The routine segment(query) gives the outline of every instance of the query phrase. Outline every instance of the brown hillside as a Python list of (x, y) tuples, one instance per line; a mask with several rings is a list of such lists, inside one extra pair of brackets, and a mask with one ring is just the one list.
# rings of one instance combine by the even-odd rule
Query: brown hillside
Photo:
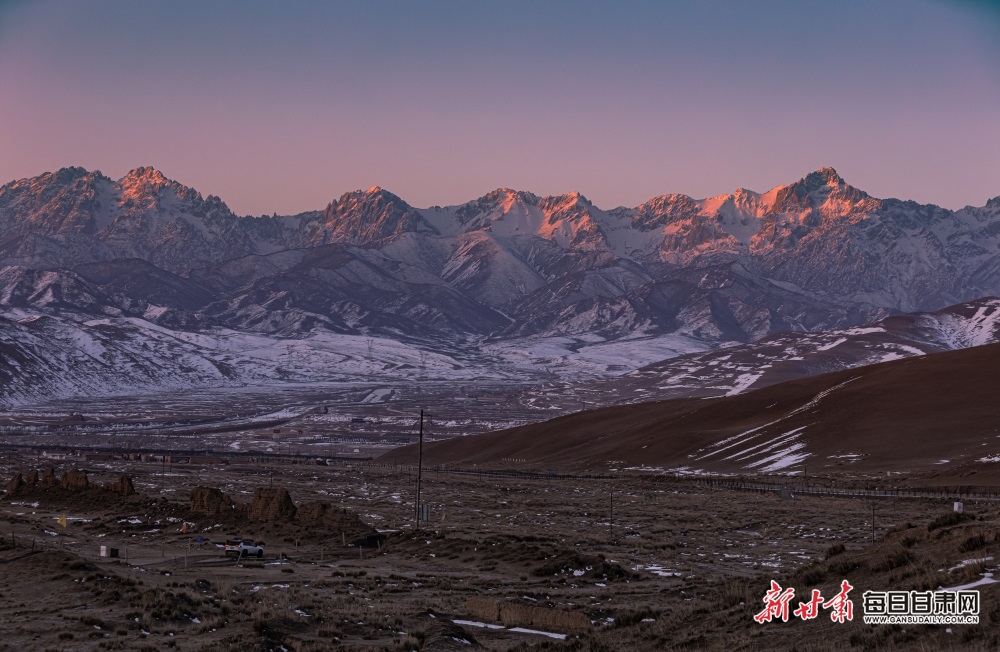
[[(518, 428), (428, 444), (424, 446), (424, 464), (514, 466), (561, 470), (640, 466), (734, 472), (793, 472), (801, 469), (803, 459), (811, 471), (842, 468), (868, 472), (938, 470), (968, 464), (985, 456), (1000, 455), (1000, 343), (900, 360), (783, 383), (738, 396), (707, 399), (686, 399), (598, 409)], [(416, 447), (412, 445), (388, 452), (380, 462), (416, 463)]]

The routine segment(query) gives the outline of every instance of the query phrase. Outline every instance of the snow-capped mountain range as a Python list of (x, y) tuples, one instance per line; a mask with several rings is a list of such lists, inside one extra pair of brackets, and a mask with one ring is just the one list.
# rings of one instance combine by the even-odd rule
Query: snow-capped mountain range
[[(147, 166), (114, 181), (98, 172), (71, 167), (0, 187), (0, 347), (5, 348), (6, 389), (20, 375), (23, 396), (38, 396), (50, 374), (67, 376), (77, 354), (107, 368), (107, 380), (128, 386), (172, 378), (181, 382), (257, 382), (305, 378), (286, 362), (242, 365), (222, 342), (242, 338), (238, 351), (270, 350), (284, 341), (322, 343), (315, 349), (333, 351), (343, 343), (366, 370), (427, 367), (428, 354), (446, 369), (482, 373), (482, 361), (528, 359), (530, 369), (618, 374), (659, 359), (788, 332), (812, 332), (863, 325), (899, 312), (928, 311), (1000, 292), (1000, 197), (957, 211), (892, 199), (876, 199), (848, 184), (827, 167), (761, 194), (745, 190), (702, 200), (666, 194), (633, 208), (600, 209), (579, 193), (547, 197), (502, 188), (463, 205), (417, 209), (380, 187), (345, 194), (323, 209), (291, 216), (236, 216), (219, 197), (204, 196)], [(404, 357), (375, 364), (370, 338)], [(602, 348), (629, 354), (580, 358), (599, 362), (573, 365), (573, 355)], [(325, 375), (338, 370), (334, 353), (322, 366)]]
[(533, 391), (539, 400), (555, 403), (560, 397), (586, 401), (593, 405), (625, 404), (672, 398), (730, 396), (792, 380), (910, 357), (974, 347), (1000, 342), (1000, 298), (986, 298), (952, 306), (932, 313), (909, 313), (890, 317), (868, 325), (817, 332), (794, 332), (775, 334), (750, 343), (724, 346), (707, 351), (677, 355), (611, 378), (593, 380), (583, 386), (571, 382), (551, 383)]

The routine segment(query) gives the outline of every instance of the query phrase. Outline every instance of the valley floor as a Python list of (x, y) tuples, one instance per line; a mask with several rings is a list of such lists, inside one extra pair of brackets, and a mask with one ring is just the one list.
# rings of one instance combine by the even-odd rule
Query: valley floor
[[(92, 483), (131, 474), (139, 494), (123, 498), (102, 490), (36, 489), (0, 502), (0, 649), (377, 650), (490, 650), (833, 649), (995, 649), (1000, 643), (1000, 589), (988, 581), (1000, 558), (1000, 504), (967, 502), (965, 516), (954, 515), (944, 499), (876, 500), (871, 500), (732, 491), (659, 475), (622, 475), (616, 478), (529, 478), (423, 473), (421, 486), (429, 520), (414, 528), (415, 475), (410, 468), (352, 464), (325, 466), (280, 463), (161, 467), (137, 462), (115, 461), (89, 465)], [(350, 509), (386, 536), (365, 549), (343, 537), (290, 522), (239, 522), (201, 515), (190, 510), (189, 494), (195, 486), (216, 487), (243, 503), (257, 487), (285, 486), (296, 503), (320, 499)], [(937, 589), (982, 580), (980, 625), (864, 625), (861, 594), (868, 590)], [(831, 598), (846, 578), (853, 585), (854, 620), (834, 624), (825, 609), (816, 620), (755, 623), (771, 580), (795, 589), (792, 609), (814, 589)], [(265, 541), (265, 558), (244, 562), (226, 559), (216, 544), (233, 536)], [(5, 476), (45, 466), (47, 461), (14, 452), (0, 464)], [(512, 603), (503, 622), (488, 617), (489, 606)], [(119, 549), (118, 559), (97, 556), (101, 545)]]

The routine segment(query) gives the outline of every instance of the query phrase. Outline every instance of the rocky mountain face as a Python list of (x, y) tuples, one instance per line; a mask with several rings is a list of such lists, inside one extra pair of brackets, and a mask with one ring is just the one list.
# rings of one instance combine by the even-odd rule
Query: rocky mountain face
[(238, 218), (217, 196), (203, 198), (197, 191), (165, 178), (158, 170), (147, 167), (136, 169), (116, 182), (97, 172), (89, 172), (81, 168), (69, 168), (14, 182), (0, 188), (0, 259), (4, 264), (47, 269), (72, 267), (78, 264), (137, 258), (172, 272), (185, 272), (196, 266), (212, 264), (232, 257), (257, 252), (271, 243), (280, 243), (281, 232), (279, 220)]
[(541, 400), (553, 403), (570, 398), (587, 401), (591, 404), (626, 404), (674, 398), (730, 396), (802, 378), (911, 357), (980, 346), (1000, 342), (1000, 298), (985, 298), (952, 306), (930, 313), (909, 313), (893, 316), (865, 326), (813, 332), (794, 332), (775, 334), (750, 343), (732, 345), (670, 357), (617, 376), (592, 381), (584, 386), (573, 382), (551, 383), (533, 393)]
[(936, 310), (951, 304), (1000, 293), (1000, 196), (981, 207), (955, 211), (898, 200), (872, 198), (827, 167), (761, 194), (746, 190), (699, 200), (682, 195), (663, 195), (634, 208), (600, 209), (579, 193), (548, 197), (502, 188), (462, 205), (419, 209), (380, 187), (345, 194), (323, 209), (292, 216), (237, 217), (220, 198), (201, 194), (145, 166), (116, 181), (94, 171), (71, 167), (0, 187), (0, 311), (15, 324), (42, 316), (83, 323), (97, 319), (134, 320), (181, 332), (206, 333), (221, 330), (297, 339), (319, 332), (457, 347), (522, 338), (576, 338), (590, 342), (673, 335), (698, 343), (697, 350), (789, 332), (815, 332), (870, 323), (896, 313)]

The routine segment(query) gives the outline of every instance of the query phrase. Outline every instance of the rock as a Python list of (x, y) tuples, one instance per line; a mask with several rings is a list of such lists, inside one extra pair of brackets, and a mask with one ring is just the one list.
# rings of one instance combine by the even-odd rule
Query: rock
[(26, 483), (29, 487), (33, 487), (37, 485), (39, 480), (39, 475), (37, 469), (33, 469), (28, 472)]
[(122, 496), (127, 496), (134, 495), (136, 492), (131, 477), (123, 474), (119, 478), (117, 481), (105, 484), (103, 489), (114, 492)]
[(55, 486), (58, 484), (56, 480), (54, 467), (49, 466), (44, 469), (41, 481), (42, 486), (47, 488)]
[(6, 495), (9, 497), (13, 495), (26, 484), (21, 473), (16, 473), (7, 484), (6, 491)]
[(370, 530), (371, 528), (364, 524), (356, 514), (348, 510), (339, 508), (327, 502), (314, 501), (303, 504), (299, 506), (295, 515), (295, 521), (303, 524), (323, 526), (334, 528), (346, 531), (363, 530)]
[(422, 628), (424, 633), (421, 649), (428, 650), (461, 650), (484, 649), (469, 630), (444, 618), (434, 618)]
[(269, 522), (289, 520), (295, 517), (297, 510), (287, 490), (283, 488), (275, 487), (273, 488), (259, 488), (255, 490), (248, 512), (249, 519), (253, 521), (262, 521)]
[(295, 515), (295, 522), (313, 528), (322, 528), (344, 533), (349, 540), (356, 545), (367, 547), (374, 547), (379, 544), (385, 539), (375, 529), (363, 522), (357, 514), (349, 510), (340, 508), (327, 502), (314, 501), (300, 505)]
[(60, 483), (63, 488), (74, 490), (85, 490), (89, 488), (89, 481), (86, 471), (77, 469), (72, 469), (65, 472)]
[(190, 502), (192, 511), (201, 514), (212, 516), (218, 516), (230, 512), (235, 509), (235, 505), (230, 497), (217, 488), (203, 487), (195, 487), (191, 492)]

